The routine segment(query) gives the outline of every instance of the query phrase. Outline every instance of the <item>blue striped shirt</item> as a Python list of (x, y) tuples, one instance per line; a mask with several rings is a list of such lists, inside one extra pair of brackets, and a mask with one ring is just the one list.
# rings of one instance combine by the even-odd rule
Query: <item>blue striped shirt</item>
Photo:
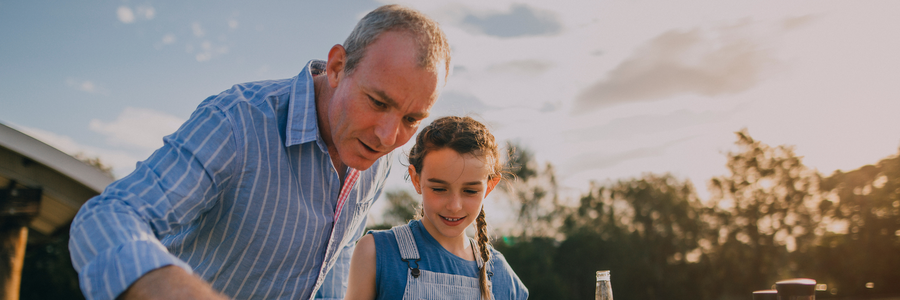
[(370, 168), (361, 172), (336, 222), (334, 216), (342, 181), (332, 164), (325, 144), (319, 135), (312, 77), (324, 70), (324, 61), (311, 61), (296, 78), (239, 84), (220, 94), (206, 99), (176, 132), (164, 138), (164, 145), (136, 167), (133, 173), (109, 185), (104, 192), (84, 204), (71, 224), (69, 245), (73, 263), (78, 272), (82, 290), (88, 299), (113, 299), (145, 273), (165, 265), (177, 265), (211, 283), (214, 289), (238, 299), (277, 299), (342, 298), (346, 292), (350, 258), (357, 239), (362, 235), (368, 210), (380, 194), (390, 168), (391, 155), (383, 156)]

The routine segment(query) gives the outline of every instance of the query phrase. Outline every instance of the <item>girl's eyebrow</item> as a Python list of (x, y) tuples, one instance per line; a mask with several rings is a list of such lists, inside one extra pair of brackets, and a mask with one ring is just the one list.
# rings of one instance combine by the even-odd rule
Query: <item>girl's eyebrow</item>
[[(428, 178), (427, 181), (430, 182), (441, 184), (449, 184), (449, 183), (443, 180), (435, 178)], [(473, 182), (468, 182), (461, 184), (464, 185), (479, 185), (483, 182), (479, 181), (471, 181)]]

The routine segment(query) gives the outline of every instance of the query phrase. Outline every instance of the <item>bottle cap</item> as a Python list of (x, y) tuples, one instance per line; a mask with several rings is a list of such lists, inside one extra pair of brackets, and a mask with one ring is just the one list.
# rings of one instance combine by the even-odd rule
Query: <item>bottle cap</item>
[(603, 280), (608, 281), (610, 280), (610, 271), (608, 270), (604, 270), (600, 271), (597, 271), (596, 275), (597, 277), (597, 279), (595, 280), (599, 281)]
[(755, 300), (777, 300), (778, 298), (777, 294), (777, 290), (758, 290), (753, 292), (752, 299)]
[(795, 278), (793, 279), (789, 279), (776, 282), (776, 289), (779, 295), (782, 295), (782, 299), (785, 296), (811, 296), (815, 295), (816, 282), (814, 279), (804, 278)]

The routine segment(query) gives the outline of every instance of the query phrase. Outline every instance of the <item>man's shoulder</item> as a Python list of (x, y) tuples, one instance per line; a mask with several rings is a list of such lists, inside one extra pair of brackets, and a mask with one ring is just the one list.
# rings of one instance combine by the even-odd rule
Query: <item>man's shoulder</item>
[(253, 81), (233, 85), (231, 88), (220, 93), (209, 97), (202, 102), (199, 106), (214, 106), (224, 110), (228, 110), (237, 105), (242, 103), (253, 104), (253, 105), (261, 103), (273, 96), (288, 96), (297, 77), (280, 79)]

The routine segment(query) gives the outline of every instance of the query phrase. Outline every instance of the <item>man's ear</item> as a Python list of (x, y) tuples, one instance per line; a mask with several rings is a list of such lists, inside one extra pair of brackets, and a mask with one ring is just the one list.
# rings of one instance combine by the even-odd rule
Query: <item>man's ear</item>
[(335, 44), (329, 52), (326, 67), (326, 74), (331, 88), (336, 88), (338, 84), (345, 74), (344, 73), (344, 68), (346, 64), (346, 52), (343, 46), (339, 44)]
[(417, 174), (417, 173), (414, 166), (410, 165), (408, 168), (408, 172), (411, 180), (417, 193), (417, 194), (421, 194), (421, 188), (419, 184), (420, 180), (419, 174)]
[(485, 195), (485, 197), (496, 187), (501, 180), (502, 178), (502, 176), (496, 176), (488, 181), (487, 184), (487, 189)]

